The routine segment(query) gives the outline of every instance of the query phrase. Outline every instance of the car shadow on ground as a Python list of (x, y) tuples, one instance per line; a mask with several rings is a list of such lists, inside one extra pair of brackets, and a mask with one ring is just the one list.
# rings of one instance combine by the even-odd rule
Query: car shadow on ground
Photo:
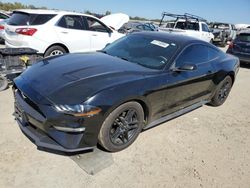
[(250, 64), (248, 63), (240, 62), (240, 66), (241, 68), (245, 68), (250, 69)]

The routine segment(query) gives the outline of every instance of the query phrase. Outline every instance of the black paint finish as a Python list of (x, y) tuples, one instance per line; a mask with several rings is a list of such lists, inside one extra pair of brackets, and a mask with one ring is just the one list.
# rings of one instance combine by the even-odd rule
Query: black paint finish
[[(67, 152), (81, 151), (96, 146), (99, 130), (106, 117), (117, 107), (127, 101), (137, 101), (143, 106), (145, 117), (145, 127), (163, 117), (203, 101), (209, 101), (213, 95), (218, 84), (229, 74), (234, 80), (239, 68), (239, 60), (222, 52), (212, 45), (192, 38), (172, 34), (154, 33), (141, 33), (131, 34), (140, 37), (145, 37), (170, 43), (174, 43), (178, 45), (178, 49), (172, 56), (165, 68), (159, 70), (147, 68), (143, 66), (101, 52), (78, 54), (69, 54), (61, 56), (48, 58), (35, 64), (14, 80), (13, 90), (15, 98), (15, 110), (16, 118), (24, 133), (33, 139), (38, 147), (42, 147)], [(180, 55), (187, 45), (194, 45), (201, 44), (209, 47), (219, 52), (217, 57), (206, 62), (202, 62), (194, 66), (195, 70), (177, 70), (175, 66), (175, 59)], [(57, 112), (53, 106), (59, 104), (66, 104), (70, 105), (79, 104), (87, 104), (101, 108), (102, 110), (99, 114), (91, 117), (77, 117)], [(53, 126), (69, 127), (74, 128), (85, 127), (85, 131), (77, 133), (58, 131)]]

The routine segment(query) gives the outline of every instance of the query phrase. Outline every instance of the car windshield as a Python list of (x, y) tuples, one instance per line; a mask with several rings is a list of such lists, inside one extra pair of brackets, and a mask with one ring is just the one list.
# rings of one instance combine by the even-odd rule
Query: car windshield
[(176, 44), (169, 41), (159, 39), (155, 39), (155, 38), (142, 35), (129, 35), (127, 36), (122, 38), (107, 46), (103, 51), (104, 52), (112, 56), (118, 57), (125, 60), (135, 63), (148, 68), (154, 69), (158, 69), (158, 70), (162, 69), (168, 64), (170, 59), (177, 49), (177, 45)]
[(238, 40), (246, 42), (250, 42), (250, 33), (242, 33), (238, 35), (237, 38)]

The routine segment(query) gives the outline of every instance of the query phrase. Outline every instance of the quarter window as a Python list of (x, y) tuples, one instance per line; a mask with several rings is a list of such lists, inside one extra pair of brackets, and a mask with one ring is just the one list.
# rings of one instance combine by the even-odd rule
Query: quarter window
[(58, 26), (65, 28), (71, 29), (84, 30), (85, 28), (85, 27), (82, 20), (81, 16), (71, 15), (65, 15), (67, 16), (63, 16), (60, 21), (59, 20)]
[(108, 30), (106, 26), (104, 25), (99, 21), (95, 19), (90, 17), (86, 17), (87, 22), (88, 24), (88, 28), (90, 31), (103, 32), (108, 32)]
[(183, 51), (176, 61), (175, 66), (178, 67), (184, 64), (192, 64), (196, 65), (201, 63), (209, 61), (218, 57), (219, 55), (219, 51), (216, 50), (201, 44), (197, 44), (188, 47)]

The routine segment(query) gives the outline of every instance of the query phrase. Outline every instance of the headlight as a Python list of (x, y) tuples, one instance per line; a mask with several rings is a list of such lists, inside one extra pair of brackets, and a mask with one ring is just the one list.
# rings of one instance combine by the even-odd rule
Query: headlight
[(79, 104), (81, 105), (54, 105), (55, 110), (58, 112), (72, 115), (77, 117), (86, 116), (92, 116), (97, 114), (101, 112), (101, 109), (98, 107), (93, 106), (89, 105), (85, 105)]

